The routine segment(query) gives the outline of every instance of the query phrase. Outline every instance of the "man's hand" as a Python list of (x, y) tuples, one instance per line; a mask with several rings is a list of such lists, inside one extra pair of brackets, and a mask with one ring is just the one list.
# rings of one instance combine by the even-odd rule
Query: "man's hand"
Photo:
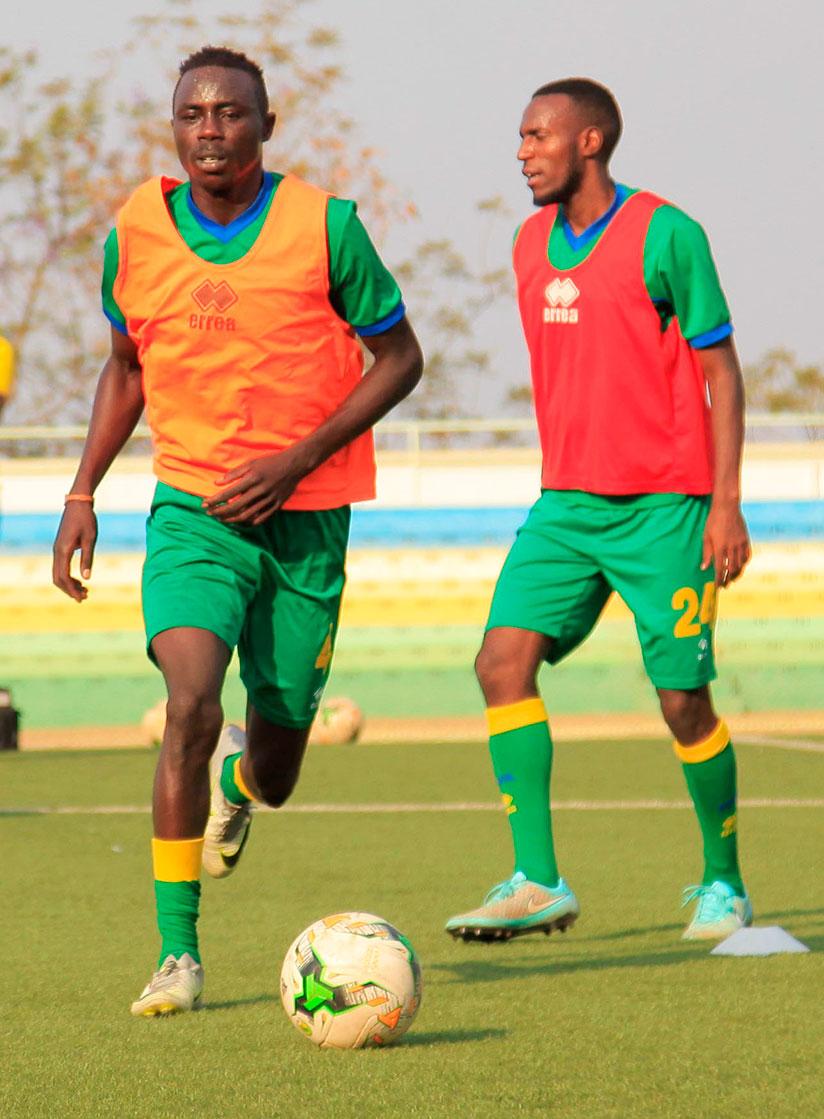
[(376, 360), (350, 394), (314, 431), (281, 452), (252, 459), (227, 473), (218, 484), (227, 487), (217, 494), (204, 500), (203, 507), (207, 513), (226, 523), (258, 525), (282, 507), (303, 478), (368, 429), (412, 391), (421, 376), (423, 359), (418, 342), (405, 317), (383, 333), (362, 339)]
[(738, 502), (722, 503), (713, 499), (707, 519), (703, 539), (702, 570), (708, 570), (710, 563), (714, 564), (716, 587), (726, 586), (740, 576), (752, 553), (747, 528)]
[(220, 485), (228, 487), (212, 497), (204, 499), (203, 508), (208, 514), (225, 523), (259, 525), (273, 515), (291, 495), (300, 481), (311, 468), (311, 463), (303, 461), (306, 457), (299, 442), (281, 452), (252, 459), (228, 472), (220, 481)]
[(97, 536), (97, 520), (91, 504), (84, 502), (70, 502), (65, 507), (53, 548), (53, 582), (62, 591), (77, 602), (83, 602), (87, 597), (89, 589), (71, 575), (70, 567), (74, 553), (80, 550), (80, 573), (82, 578), (88, 580), (91, 575), (94, 552)]
[[(135, 428), (143, 409), (141, 368), (134, 342), (113, 326), (111, 330), (111, 352), (104, 365), (97, 386), (90, 425), (79, 467), (71, 488), (75, 495), (93, 495), (101, 479)], [(53, 582), (59, 589), (78, 602), (84, 601), (88, 593), (87, 588), (71, 575), (70, 568), (74, 553), (80, 550), (80, 574), (83, 579), (90, 579), (97, 534), (97, 521), (91, 502), (86, 500), (67, 501), (53, 547)]]

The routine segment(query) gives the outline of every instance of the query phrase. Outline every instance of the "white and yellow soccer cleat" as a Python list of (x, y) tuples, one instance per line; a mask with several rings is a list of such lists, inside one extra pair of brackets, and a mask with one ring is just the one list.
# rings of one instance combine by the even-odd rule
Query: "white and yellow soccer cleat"
[(691, 886), (684, 890), (682, 905), (684, 906), (697, 899), (698, 904), (692, 919), (683, 934), (682, 939), (693, 940), (697, 939), (720, 940), (725, 938), (741, 928), (751, 925), (753, 917), (752, 907), (748, 895), (738, 896), (726, 882), (716, 881), (708, 885)]
[(564, 931), (574, 923), (581, 911), (576, 897), (561, 877), (556, 887), (550, 887), (530, 881), (520, 872), (516, 872), (511, 878), (497, 885), (488, 893), (482, 906), (474, 910), (452, 917), (445, 926), (446, 931), (454, 937), (466, 941), (503, 941), (532, 932), (543, 932), (548, 935), (554, 930)]
[(221, 787), (221, 778), (224, 761), (228, 756), (244, 751), (246, 747), (246, 736), (240, 728), (230, 724), (223, 729), (210, 763), (210, 775), (211, 789), (210, 812), (205, 831), (202, 859), (204, 870), (214, 878), (223, 878), (232, 873), (238, 863), (249, 834), (253, 805), (249, 802), (240, 806), (232, 804), (226, 797)]
[(169, 954), (131, 1007), (131, 1015), (146, 1017), (167, 1016), (195, 1009), (200, 1001), (204, 984), (204, 970), (187, 952), (178, 959)]

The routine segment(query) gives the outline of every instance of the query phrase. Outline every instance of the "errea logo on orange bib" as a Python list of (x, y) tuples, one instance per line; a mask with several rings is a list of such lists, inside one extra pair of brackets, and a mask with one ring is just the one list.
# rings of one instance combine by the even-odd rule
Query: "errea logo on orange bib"
[(543, 310), (543, 323), (552, 323), (574, 324), (578, 322), (578, 310), (572, 306), (580, 294), (579, 290), (571, 279), (567, 277), (562, 280), (556, 277), (551, 282), (545, 289), (544, 294), (548, 305)]
[[(225, 280), (216, 285), (210, 279), (204, 279), (192, 292), (192, 297), (203, 313), (190, 313), (189, 324), (190, 329), (205, 330), (232, 331), (236, 329), (235, 318), (224, 315), (226, 311), (238, 301), (238, 296)], [(213, 309), (217, 314), (209, 313)]]

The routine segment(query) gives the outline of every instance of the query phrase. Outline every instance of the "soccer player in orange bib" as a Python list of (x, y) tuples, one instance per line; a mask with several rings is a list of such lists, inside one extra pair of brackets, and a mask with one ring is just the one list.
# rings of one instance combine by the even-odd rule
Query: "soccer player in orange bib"
[[(161, 946), (157, 970), (131, 1009), (139, 1017), (191, 1010), (200, 1000), (204, 978), (197, 932), (201, 865), (216, 878), (232, 873), (247, 841), (254, 801), (280, 807), (294, 787), (334, 650), (352, 503), (374, 497), (373, 424), (415, 387), (423, 362), (398, 289), (372, 245), (351, 204), (293, 177), (263, 171), (262, 150), (275, 125), (261, 69), (244, 54), (207, 46), (183, 61), (173, 97), (173, 135), (187, 182), (156, 177), (137, 188), (120, 212), (104, 253), (103, 306), (111, 325), (112, 350), (100, 376), (86, 444), (54, 545), (54, 582), (79, 603), (86, 598), (97, 532), (93, 493), (146, 407), (158, 481), (148, 524), (142, 592), (148, 654), (163, 673), (168, 694), (166, 725), (154, 782), (152, 859)], [(220, 694), (235, 647), (248, 697), (245, 731), (224, 725)], [(375, 357), (365, 374), (358, 336)], [(80, 580), (69, 568), (79, 550)]]
[(738, 577), (751, 554), (740, 504), (740, 468), (743, 434), (743, 381), (732, 341), (729, 311), (700, 225), (659, 196), (612, 181), (607, 165), (621, 133), (620, 111), (610, 91), (587, 79), (565, 79), (538, 88), (523, 114), (518, 157), (538, 211), (521, 225), (514, 243), (514, 265), (543, 453), (542, 493), (520, 530), (499, 577), (476, 670), (485, 697), (492, 761), (514, 841), (514, 874), (491, 890), (480, 907), (449, 919), (446, 928), (456, 938), (494, 940), (571, 925), (579, 914), (578, 900), (558, 871), (553, 841), (549, 797), (553, 742), (535, 678), (542, 662), (556, 663), (584, 641), (614, 590), (621, 594), (634, 616), (647, 674), (655, 687), (698, 816), (704, 847), (703, 880), (685, 891), (684, 902), (697, 901), (685, 938), (720, 939), (751, 921), (752, 909), (742, 881), (737, 855), (736, 764), (728, 728), (714, 711), (708, 683), (715, 677), (712, 644), (716, 591)]

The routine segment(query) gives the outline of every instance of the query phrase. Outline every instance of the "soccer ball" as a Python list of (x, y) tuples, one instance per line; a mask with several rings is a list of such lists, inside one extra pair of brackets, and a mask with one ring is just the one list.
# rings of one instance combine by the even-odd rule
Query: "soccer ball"
[(345, 697), (334, 697), (322, 702), (310, 732), (309, 744), (328, 745), (339, 745), (356, 741), (363, 725), (363, 718), (361, 710), (353, 700)]
[(158, 746), (162, 741), (165, 729), (167, 700), (162, 699), (145, 711), (141, 723), (141, 733), (146, 746)]
[(281, 974), (281, 999), (292, 1024), (320, 1048), (351, 1049), (382, 1046), (398, 1041), (410, 1026), (419, 1008), (422, 991), (421, 970), (414, 950), (408, 939), (381, 917), (366, 913), (346, 912), (318, 920), (301, 933), (286, 952)]

